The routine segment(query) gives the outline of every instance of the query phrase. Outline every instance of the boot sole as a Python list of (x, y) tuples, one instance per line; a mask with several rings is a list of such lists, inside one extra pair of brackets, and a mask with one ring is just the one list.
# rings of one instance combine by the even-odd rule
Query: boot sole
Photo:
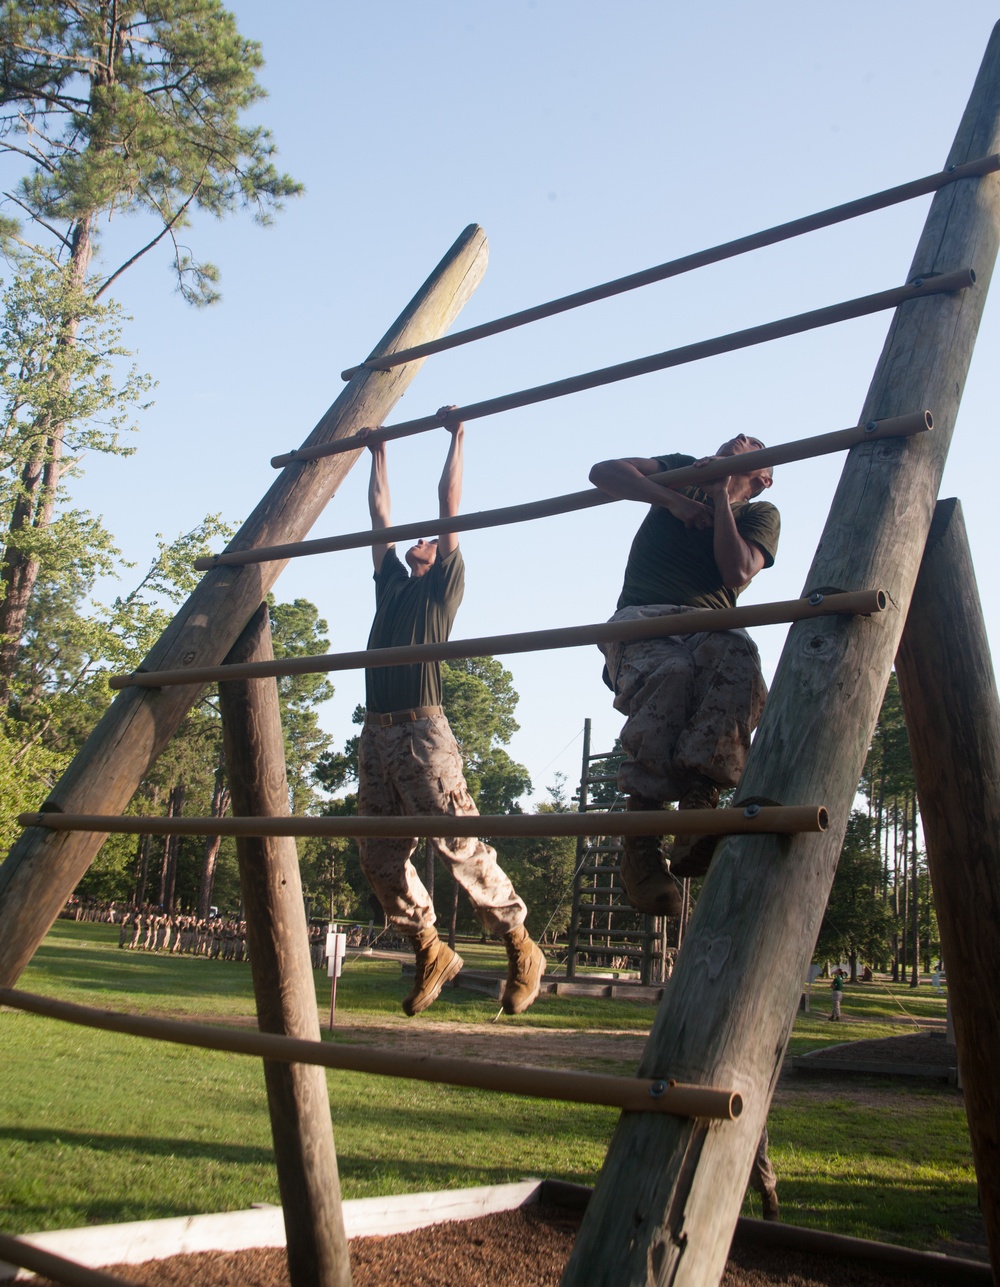
[(426, 1010), (439, 996), (444, 986), (454, 978), (464, 967), (464, 960), (456, 953), (452, 960), (440, 976), (433, 988), (414, 1002), (409, 1002), (407, 998), (402, 1002), (402, 1007), (407, 1015), (411, 1017)]

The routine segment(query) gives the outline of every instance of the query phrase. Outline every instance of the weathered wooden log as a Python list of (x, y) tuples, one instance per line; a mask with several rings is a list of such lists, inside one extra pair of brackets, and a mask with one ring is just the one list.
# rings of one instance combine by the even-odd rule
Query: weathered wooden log
[[(151, 692), (131, 688), (116, 699), (49, 796), (49, 803), (64, 810), (120, 813), (198, 695), (189, 687)], [(90, 863), (100, 842), (94, 836), (32, 831), (18, 840), (0, 871), (0, 982), (14, 982)], [(145, 660), (148, 669), (220, 664), (283, 568), (282, 562), (243, 568), (219, 568), (208, 572)], [(303, 539), (361, 452), (317, 465), (291, 465), (276, 480), (228, 548), (239, 549)], [(487, 254), (485, 234), (473, 225), (464, 232), (377, 347), (384, 353), (443, 333), (483, 276)], [(364, 425), (381, 422), (403, 393), (420, 367), (420, 361), (386, 372), (360, 374), (348, 384), (309, 437), (312, 445), (355, 434)]]
[(236, 668), (226, 665), (170, 671), (138, 672), (110, 680), (110, 687), (120, 689), (133, 685), (156, 688), (168, 685), (198, 684), (239, 677), (283, 676), (407, 664), (591, 645), (615, 641), (665, 637), (709, 630), (725, 630), (783, 623), (831, 614), (866, 615), (884, 611), (888, 603), (881, 590), (862, 590), (849, 593), (819, 594), (801, 599), (721, 609), (697, 609), (679, 615), (583, 625), (494, 636), (282, 659)]
[(563, 1070), (445, 1056), (409, 1055), (400, 1050), (308, 1041), (264, 1032), (251, 1032), (198, 1023), (107, 1011), (0, 987), (0, 1004), (88, 1027), (203, 1048), (257, 1056), (269, 1060), (295, 1061), (320, 1067), (438, 1083), (562, 1101), (604, 1105), (640, 1113), (676, 1115), (730, 1121), (737, 1119), (742, 1110), (741, 1098), (724, 1088), (684, 1085), (660, 1080)]
[[(970, 262), (978, 274), (976, 286), (957, 295), (908, 302), (895, 315), (863, 409), (861, 422), (925, 406), (934, 407), (935, 432), (918, 438), (859, 446), (850, 451), (807, 583), (807, 590), (872, 585), (884, 586), (897, 611), (866, 618), (828, 618), (791, 627), (739, 789), (741, 796), (825, 800), (837, 824), (819, 836), (728, 838), (716, 852), (640, 1065), (640, 1074), (731, 1085), (744, 1094), (744, 1114), (724, 1134), (711, 1124), (622, 1117), (563, 1278), (564, 1287), (705, 1286), (719, 1281), (832, 883), (843, 834), (898, 643), (930, 522), (1000, 238), (1000, 184), (994, 175), (953, 184), (933, 200), (908, 278), (944, 273)], [(1000, 148), (1000, 26), (994, 31), (948, 161), (958, 164)]]
[(449, 335), (387, 358), (372, 358), (341, 373), (344, 380), (351, 379), (361, 367), (386, 369), (401, 362), (447, 350), (622, 293), (639, 288), (867, 214), (931, 193), (961, 178), (978, 176), (1000, 168), (1000, 155), (985, 157), (812, 214), (595, 286)]
[(34, 1275), (43, 1276), (66, 1287), (135, 1287), (133, 1282), (81, 1264), (6, 1234), (0, 1234), (0, 1258), (11, 1264), (27, 1269)]
[[(918, 275), (902, 286), (842, 302), (611, 366), (462, 406), (451, 412), (453, 419), (472, 420), (527, 406), (735, 351), (897, 307), (920, 298), (965, 290), (974, 283), (974, 266), (956, 265), (953, 269), (937, 274)], [(441, 418), (435, 414), (378, 428), (364, 439), (364, 445), (412, 436), (441, 426)], [(363, 443), (328, 443), (309, 445), (272, 457), (271, 463), (276, 469), (294, 461), (314, 460), (354, 449)]]
[[(351, 1287), (351, 1272), (325, 1072), (317, 1066), (264, 1059), (264, 1072), (287, 1245), (289, 1276), (292, 1287)], [(237, 852), (258, 1021), (261, 1031), (318, 1042), (321, 1036), (296, 845), (292, 837), (237, 837)], [(234, 809), (245, 814), (288, 815), (289, 805), (282, 725), (275, 679), (230, 681), (218, 687), (227, 767)], [(262, 604), (229, 654), (231, 662), (263, 660), (273, 654), (267, 607)]]
[(130, 815), (69, 815), (52, 811), (19, 815), (22, 825), (64, 831), (77, 830), (110, 834), (216, 835), (237, 836), (353, 837), (474, 836), (517, 836), (749, 834), (821, 831), (830, 824), (823, 805), (801, 806), (752, 806), (747, 808), (587, 813), (553, 813), (456, 816), (428, 815), (336, 816), (137, 817)]
[[(619, 502), (594, 487), (582, 491), (533, 502), (446, 518), (438, 517), (411, 523), (276, 546), (196, 558), (193, 566), (202, 571), (223, 563), (234, 565), (362, 548), (377, 543), (395, 543), (435, 534), (475, 530), (533, 520)], [(846, 450), (862, 441), (895, 436), (907, 436), (932, 429), (932, 415), (928, 410), (879, 422), (873, 422), (742, 454), (741, 463), (744, 473)], [(726, 457), (699, 467), (690, 466), (653, 474), (653, 480), (672, 486), (701, 485), (725, 476), (731, 466)]]
[(1000, 706), (988, 640), (960, 504), (956, 499), (938, 503), (895, 663), (909, 738), (944, 959), (947, 965), (948, 989), (982, 1211), (995, 1277), (1000, 1282), (1000, 935)]

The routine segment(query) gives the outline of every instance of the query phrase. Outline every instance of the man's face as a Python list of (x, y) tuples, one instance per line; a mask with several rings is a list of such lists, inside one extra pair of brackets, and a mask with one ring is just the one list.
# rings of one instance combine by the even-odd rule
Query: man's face
[(759, 439), (741, 434), (722, 444), (716, 454), (720, 456), (728, 456), (763, 449), (764, 445)]
[(437, 558), (437, 540), (427, 541), (421, 538), (416, 544), (406, 551), (405, 560), (411, 571), (411, 576), (418, 577), (425, 575)]
[[(764, 445), (758, 438), (740, 434), (721, 445), (716, 454), (721, 457), (732, 456), (763, 449)], [(749, 497), (756, 497), (772, 485), (772, 473), (769, 466), (740, 476), (747, 477), (749, 485)]]

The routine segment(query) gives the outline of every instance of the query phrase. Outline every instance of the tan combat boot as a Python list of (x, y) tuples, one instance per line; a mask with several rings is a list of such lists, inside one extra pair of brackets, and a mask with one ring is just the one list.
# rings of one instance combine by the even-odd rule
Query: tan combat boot
[[(623, 850), (621, 862), (621, 879), (629, 903), (637, 910), (649, 915), (675, 918), (680, 916), (682, 907), (682, 893), (679, 885), (668, 872), (661, 853), (661, 838), (655, 835), (623, 836)], [(662, 809), (661, 803), (633, 794), (626, 801), (626, 811), (650, 811)]]
[(402, 1006), (407, 1015), (412, 1016), (428, 1008), (439, 995), (444, 985), (460, 972), (464, 964), (461, 957), (440, 940), (436, 930), (433, 926), (423, 930), (413, 938), (416, 955), (415, 984), (413, 990), (403, 999)]
[[(671, 874), (680, 879), (693, 879), (703, 876), (707, 873), (715, 850), (721, 837), (714, 835), (689, 835), (675, 838), (667, 853)], [(720, 785), (703, 775), (695, 775), (686, 785), (679, 803), (679, 809), (716, 809), (720, 794)]]
[(503, 1011), (509, 1015), (519, 1014), (528, 1008), (539, 994), (541, 979), (545, 971), (546, 959), (542, 951), (531, 939), (522, 925), (507, 932), (503, 939), (508, 957), (508, 975), (501, 1001)]

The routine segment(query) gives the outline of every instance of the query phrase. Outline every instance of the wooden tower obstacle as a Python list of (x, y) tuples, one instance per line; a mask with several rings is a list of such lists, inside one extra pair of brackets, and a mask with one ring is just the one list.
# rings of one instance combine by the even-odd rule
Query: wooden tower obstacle
[[(639, 1068), (640, 1107), (628, 1098), (563, 1283), (707, 1284), (718, 1280), (830, 887), (853, 795), (909, 606), (1000, 237), (1000, 25), (989, 46), (945, 172), (902, 188), (937, 191), (906, 287), (460, 409), (466, 419), (536, 402), (883, 308), (897, 310), (802, 600), (868, 594), (869, 608), (803, 613), (791, 629), (733, 812), (751, 819), (773, 810), (805, 809), (813, 819), (779, 827), (775, 814), (735, 835), (735, 819), (715, 818), (730, 833), (719, 849)], [(247, 813), (268, 810), (275, 822), (244, 827), (241, 856), (252, 936), (261, 1038), (278, 1044), (256, 1052), (294, 1068), (320, 1061), (303, 989), (279, 996), (300, 965), (302, 939), (286, 889), (291, 849), (247, 843), (262, 831), (280, 835), (280, 744), (262, 694), (274, 687), (265, 634), (253, 619), (279, 571), (363, 448), (356, 430), (382, 420), (478, 281), (485, 262), (485, 237), (470, 227), (347, 387), (303, 447), (281, 459), (283, 474), (186, 604), (96, 729), (0, 870), (0, 1001), (38, 1008), (11, 987), (149, 767), (208, 678), (223, 682), (228, 738), (257, 735), (261, 751), (235, 763)], [(290, 1265), (296, 1287), (350, 1283), (332, 1147), (306, 1157), (312, 1128), (330, 1113), (314, 1078), (267, 1072), (273, 1128), (291, 1135), (277, 1152), (282, 1190), (303, 1199), (308, 1216), (288, 1222)], [(970, 1120), (977, 1166), (996, 1163), (996, 1091), (979, 1085), (983, 1069), (995, 1069), (1000, 1015), (977, 1008), (976, 991), (994, 991), (995, 977), (976, 979), (988, 952), (957, 952), (949, 962), (964, 1017), (958, 1025), (960, 1056), (969, 1041), (993, 1042), (992, 1060), (969, 1060)], [(996, 825), (996, 787), (964, 747), (952, 711), (925, 702), (917, 665), (903, 684), (908, 713), (951, 741), (955, 763), (987, 802), (981, 821)], [(994, 829), (969, 880), (986, 898), (956, 897), (965, 940), (976, 943), (995, 934), (983, 911), (997, 905), (999, 866)], [(932, 869), (948, 884), (948, 796), (928, 806)], [(660, 1101), (671, 1084), (721, 1094), (728, 1108), (716, 1114), (704, 1099), (681, 1110)], [(995, 1170), (982, 1202), (994, 1261), (1000, 1254), (1000, 1197)], [(934, 412), (934, 432), (882, 437), (877, 427), (916, 415), (927, 429), (925, 406)], [(954, 681), (990, 707), (981, 654), (973, 679)], [(436, 416), (379, 431), (391, 438), (440, 424)], [(927, 574), (933, 600), (940, 577), (939, 553)], [(997, 743), (998, 720), (986, 714), (987, 742)], [(769, 961), (767, 993), (756, 984), (764, 960)], [(352, 665), (377, 664), (371, 654), (354, 654)]]

